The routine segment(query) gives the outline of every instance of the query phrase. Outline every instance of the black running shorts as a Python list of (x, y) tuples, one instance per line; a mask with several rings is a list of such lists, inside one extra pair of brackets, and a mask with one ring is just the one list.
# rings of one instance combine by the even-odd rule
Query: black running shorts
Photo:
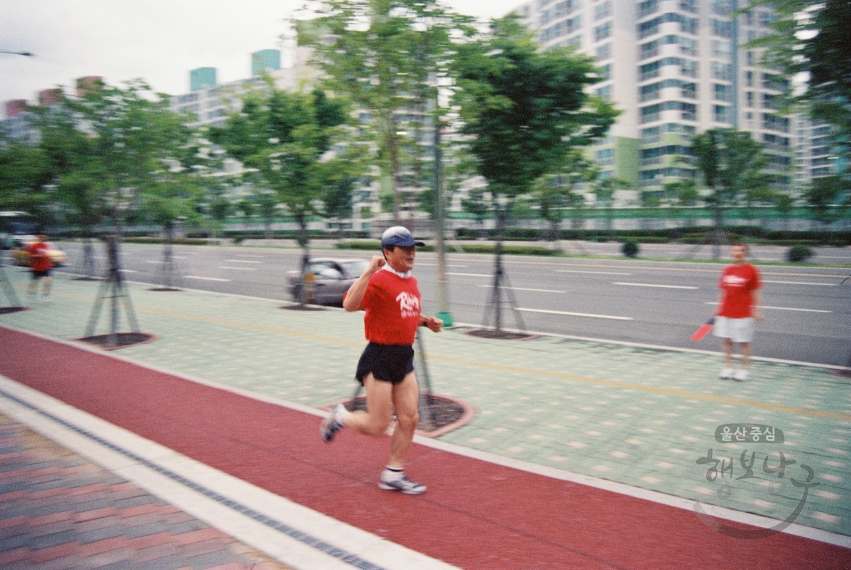
[(407, 374), (414, 370), (413, 359), (414, 351), (411, 345), (385, 345), (370, 342), (366, 347), (358, 363), (356, 377), (359, 382), (363, 383), (366, 376), (370, 373), (378, 380), (395, 384), (401, 383)]

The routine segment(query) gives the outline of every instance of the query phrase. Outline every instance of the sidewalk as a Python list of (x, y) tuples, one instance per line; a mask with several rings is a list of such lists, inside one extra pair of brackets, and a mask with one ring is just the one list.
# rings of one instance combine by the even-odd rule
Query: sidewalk
[[(851, 484), (847, 478), (851, 436), (851, 393), (848, 381), (815, 366), (755, 362), (751, 382), (744, 384), (718, 381), (718, 356), (543, 337), (520, 342), (486, 340), (465, 335), (463, 330), (449, 330), (439, 335), (427, 334), (424, 339), (434, 391), (471, 403), (478, 412), (472, 423), (439, 439), (474, 454), (491, 454), (521, 468), (614, 484), (781, 520), (795, 510), (802, 492), (788, 481), (806, 479), (802, 464), (813, 469), (813, 486), (795, 524), (851, 537)], [(130, 290), (142, 331), (157, 334), (157, 341), (114, 352), (121, 358), (255, 395), (262, 399), (314, 408), (351, 396), (353, 367), (364, 343), (360, 317), (335, 310), (307, 312), (281, 310), (271, 301), (197, 292), (157, 293), (132, 284)], [(57, 278), (53, 302), (14, 314), (0, 315), (0, 324), (65, 340), (83, 336), (98, 284)], [(714, 437), (717, 426), (735, 423), (761, 424), (782, 429), (786, 443), (720, 443)], [(708, 465), (696, 463), (710, 451), (724, 461), (709, 481)], [(746, 473), (739, 455), (754, 450), (753, 479), (737, 479)], [(24, 274), (6, 267), (7, 273), (23, 295)], [(781, 449), (787, 465), (784, 481), (777, 474)], [(423, 481), (435, 487), (441, 482)]]

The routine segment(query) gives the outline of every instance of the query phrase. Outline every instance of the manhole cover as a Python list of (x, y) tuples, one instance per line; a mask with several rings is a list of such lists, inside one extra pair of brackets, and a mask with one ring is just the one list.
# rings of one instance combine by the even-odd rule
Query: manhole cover
[(98, 335), (80, 338), (76, 340), (97, 346), (106, 350), (113, 350), (144, 343), (151, 342), (157, 338), (155, 334), (136, 332), (119, 332), (112, 335), (108, 334)]
[[(417, 428), (417, 434), (429, 437), (437, 437), (469, 423), (475, 415), (473, 408), (468, 404), (459, 400), (445, 396), (430, 394), (420, 394), (420, 416)], [(364, 395), (342, 402), (349, 411), (359, 410), (366, 410), (366, 399)], [(323, 408), (329, 409), (330, 405)]]
[(18, 306), (13, 307), (0, 307), (0, 315), (5, 314), (9, 314), (26, 310), (30, 307)]
[(469, 331), (464, 334), (481, 338), (504, 340), (529, 340), (537, 337), (537, 335), (522, 333), (503, 331), (499, 331), (492, 329), (477, 329)]

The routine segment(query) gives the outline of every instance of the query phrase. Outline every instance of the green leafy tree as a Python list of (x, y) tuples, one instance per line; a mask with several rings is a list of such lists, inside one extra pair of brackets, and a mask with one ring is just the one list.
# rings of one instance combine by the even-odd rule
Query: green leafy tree
[(556, 250), (560, 250), (559, 242), (561, 233), (561, 225), (568, 211), (572, 211), (575, 219), (580, 212), (585, 199), (578, 191), (595, 177), (596, 173), (591, 162), (585, 158), (579, 149), (570, 149), (565, 156), (563, 162), (556, 173), (544, 175), (533, 184), (531, 196), (538, 206), (541, 217), (550, 224), (549, 239), (554, 242)]
[[(833, 139), (839, 156), (848, 156), (851, 152), (851, 42), (848, 37), (848, 27), (851, 20), (851, 3), (846, 0), (760, 0), (745, 7), (742, 12), (765, 6), (770, 7), (777, 17), (767, 35), (749, 43), (749, 47), (765, 48), (763, 60), (768, 67), (781, 71), (786, 78), (785, 85), (789, 108), (804, 106), (814, 121), (824, 121), (834, 125)], [(795, 85), (791, 80), (801, 73), (807, 78), (805, 91), (795, 91)], [(847, 166), (843, 176), (848, 176)]]
[(331, 149), (335, 141), (345, 133), (342, 127), (347, 121), (345, 106), (340, 100), (329, 98), (319, 89), (308, 95), (286, 92), (275, 88), (270, 80), (265, 90), (248, 93), (243, 98), (242, 109), (230, 115), (224, 126), (211, 129), (211, 139), (248, 167), (256, 168), (264, 186), (272, 190), (278, 202), (284, 204), (299, 225), (299, 240), (304, 250), (302, 265), (303, 276), (310, 257), (307, 227), (310, 217), (321, 214), (321, 201), (329, 187), (340, 182), (339, 172), (349, 172), (350, 164), (336, 157)]
[(714, 242), (713, 259), (719, 260), (721, 244), (724, 238), (723, 227), (726, 212), (731, 206), (747, 203), (751, 196), (760, 195), (769, 187), (772, 178), (762, 170), (767, 166), (769, 159), (763, 152), (763, 145), (752, 138), (749, 133), (730, 129), (711, 129), (693, 137), (691, 150), (696, 159), (696, 164), (703, 177), (703, 181), (710, 193), (704, 199), (712, 207), (714, 226)]
[(470, 150), (477, 160), (478, 171), (488, 182), (494, 201), (497, 230), (497, 240), (494, 284), (496, 328), (500, 329), (500, 285), (503, 278), (501, 255), (502, 232), (505, 216), (515, 198), (530, 191), (534, 182), (546, 174), (557, 172), (571, 149), (586, 146), (606, 134), (617, 113), (606, 100), (589, 96), (584, 91), (585, 87), (595, 82), (594, 75), (597, 70), (589, 57), (561, 48), (542, 51), (530, 32), (523, 27), (514, 15), (491, 22), (488, 34), (482, 38), (457, 46), (458, 55), (453, 63), (453, 74), (458, 86), (454, 96), (464, 123), (462, 132), (470, 136)]
[(484, 221), (491, 211), (491, 202), (485, 195), (488, 189), (482, 188), (474, 188), (468, 192), (467, 197), (461, 199), (461, 205), (462, 209), (473, 217), (479, 230), (479, 237), (483, 237), (483, 227)]
[(842, 209), (851, 208), (851, 192), (846, 181), (839, 174), (815, 179), (807, 190), (805, 196), (815, 212), (816, 219), (826, 225), (830, 225), (838, 220)]
[(592, 190), (596, 196), (597, 201), (606, 211), (606, 228), (609, 235), (609, 239), (614, 239), (613, 207), (615, 194), (617, 190), (625, 190), (631, 187), (628, 181), (612, 176), (602, 178), (598, 176), (594, 179), (592, 186)]
[(694, 206), (698, 204), (700, 200), (700, 194), (695, 181), (692, 177), (673, 181), (668, 181), (663, 184), (663, 195), (665, 200), (675, 211), (678, 216), (685, 212), (686, 222), (686, 226), (692, 226), (694, 218), (692, 214)]
[[(345, 93), (356, 105), (369, 113), (368, 121), (375, 126), (379, 162), (392, 202), (392, 212), (397, 223), (403, 223), (401, 216), (403, 176), (406, 166), (413, 170), (414, 178), (421, 178), (422, 148), (415, 139), (429, 122), (424, 118), (436, 101), (436, 80), (443, 74), (452, 50), (451, 37), (454, 32), (472, 33), (471, 19), (446, 11), (435, 0), (328, 0), (320, 5), (310, 18), (297, 22), (298, 42), (314, 49), (312, 61), (324, 74), (323, 81), (334, 93)], [(408, 116), (407, 122), (401, 119), (402, 114)]]

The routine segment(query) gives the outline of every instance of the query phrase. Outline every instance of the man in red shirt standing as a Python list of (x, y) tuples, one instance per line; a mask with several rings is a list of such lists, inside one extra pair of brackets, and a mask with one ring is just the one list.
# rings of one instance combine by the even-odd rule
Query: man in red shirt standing
[(29, 255), (29, 264), (32, 274), (32, 280), (27, 289), (31, 298), (36, 294), (38, 281), (43, 279), (43, 301), (49, 301), (50, 299), (52, 261), (47, 253), (50, 247), (46, 240), (47, 236), (44, 234), (39, 234), (36, 241), (27, 246), (26, 250)]
[[(732, 379), (743, 382), (749, 379), (748, 369), (751, 353), (751, 344), (754, 332), (754, 320), (762, 320), (763, 316), (759, 308), (761, 282), (758, 268), (744, 261), (749, 251), (744, 244), (737, 243), (731, 246), (731, 254), (734, 264), (726, 267), (723, 271), (719, 281), (720, 296), (718, 310), (715, 318), (714, 335), (722, 339), (722, 345), (725, 356), (725, 365), (719, 376), (723, 379)], [(741, 368), (735, 372), (732, 363), (733, 342), (740, 344), (742, 353)]]
[(435, 317), (426, 317), (420, 313), (420, 294), (417, 281), (412, 274), (416, 246), (425, 245), (415, 240), (405, 227), (395, 226), (384, 231), (381, 242), (383, 256), (374, 256), (365, 272), (351, 285), (342, 305), (349, 312), (364, 310), (365, 336), (369, 342), (358, 363), (356, 377), (365, 386), (367, 411), (349, 411), (338, 403), (320, 425), (320, 432), (325, 442), (330, 442), (339, 428), (348, 427), (364, 435), (377, 436), (384, 434), (391, 423), (394, 409), (397, 421), (391, 439), (390, 459), (380, 478), (379, 488), (410, 494), (423, 494), (427, 487), (411, 481), (404, 475), (404, 465), (418, 421), (419, 390), (413, 367), (413, 346), (418, 326), (426, 326), (436, 333), (442, 329), (443, 321)]

